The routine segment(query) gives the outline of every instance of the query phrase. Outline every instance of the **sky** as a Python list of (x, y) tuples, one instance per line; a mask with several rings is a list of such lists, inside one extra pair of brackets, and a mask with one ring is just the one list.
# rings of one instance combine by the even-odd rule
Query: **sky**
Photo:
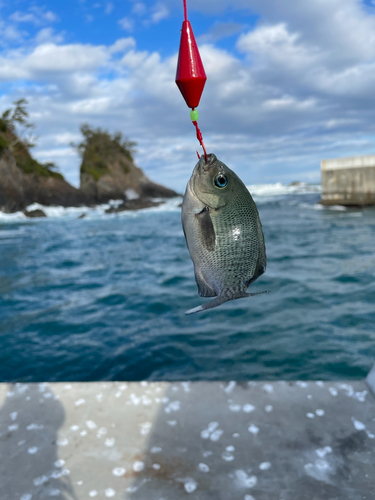
[[(302, 181), (319, 182), (321, 159), (358, 155), (375, 154), (375, 0), (187, 0), (188, 16), (193, 28), (207, 76), (207, 81), (199, 107), (199, 124), (208, 152), (213, 153), (239, 175), (246, 184)], [(153, 180), (182, 192), (197, 160), (196, 151), (201, 152), (189, 114), (189, 110), (175, 83), (176, 66), (183, 15), (183, 0), (123, 0), (11, 1), (0, 0), (0, 114), (19, 98), (26, 98), (37, 141), (33, 154), (41, 162), (54, 161), (69, 182), (78, 187), (80, 158), (70, 144), (81, 141), (80, 126), (84, 123), (113, 132), (120, 131), (129, 139), (137, 142), (136, 164)]]

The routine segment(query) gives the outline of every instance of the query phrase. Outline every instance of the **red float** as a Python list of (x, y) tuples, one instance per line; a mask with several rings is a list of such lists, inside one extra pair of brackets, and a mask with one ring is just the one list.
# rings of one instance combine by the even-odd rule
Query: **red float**
[(207, 79), (192, 28), (190, 23), (185, 17), (182, 27), (178, 62), (176, 76), (176, 83), (180, 90), (189, 108), (196, 108), (199, 104), (202, 93)]

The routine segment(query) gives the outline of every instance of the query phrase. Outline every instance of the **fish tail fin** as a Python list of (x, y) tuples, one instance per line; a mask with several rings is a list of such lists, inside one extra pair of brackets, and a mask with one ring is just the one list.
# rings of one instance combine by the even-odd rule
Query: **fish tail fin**
[(262, 294), (267, 293), (271, 292), (269, 291), (271, 290), (264, 290), (264, 291), (253, 293), (246, 293), (246, 296), (253, 296)]
[(221, 295), (217, 297), (216, 297), (212, 300), (204, 304), (194, 308), (187, 311), (186, 312), (187, 315), (192, 314), (212, 308), (216, 307), (229, 300), (231, 299), (229, 298)]
[(253, 296), (269, 292), (269, 289), (264, 291), (255, 293), (239, 292), (233, 295), (229, 296), (223, 294), (204, 304), (196, 307), (185, 312), (186, 315), (193, 314), (199, 312), (219, 306), (225, 302), (231, 300), (247, 297)]

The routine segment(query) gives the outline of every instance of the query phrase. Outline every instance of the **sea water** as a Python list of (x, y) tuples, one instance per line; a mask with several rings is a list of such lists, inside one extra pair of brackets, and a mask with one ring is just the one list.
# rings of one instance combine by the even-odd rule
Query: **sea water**
[(110, 215), (103, 213), (106, 207), (62, 209), (58, 207), (44, 208), (49, 218), (28, 220), (20, 213), (0, 216), (0, 381), (41, 381), (148, 380), (352, 379), (365, 377), (375, 358), (375, 209), (323, 208), (318, 202), (320, 195), (316, 186), (288, 187), (277, 185), (249, 186), (258, 207), (265, 235), (268, 261), (267, 271), (250, 288), (251, 293), (269, 289), (268, 294), (232, 301), (207, 312), (186, 316), (184, 312), (208, 300), (198, 296), (192, 266), (180, 223), (180, 197), (156, 208)]

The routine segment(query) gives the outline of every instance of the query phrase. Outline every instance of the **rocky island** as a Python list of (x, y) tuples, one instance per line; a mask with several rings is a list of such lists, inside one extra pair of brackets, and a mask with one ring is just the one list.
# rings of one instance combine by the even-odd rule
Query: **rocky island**
[(107, 211), (118, 211), (145, 208), (162, 203), (159, 198), (168, 198), (179, 196), (175, 191), (153, 182), (134, 163), (133, 155), (135, 143), (123, 138), (120, 132), (112, 134), (99, 128), (93, 129), (86, 125), (80, 126), (84, 141), (74, 146), (78, 151), (82, 159), (80, 170), (80, 186), (79, 190), (68, 183), (53, 163), (41, 163), (32, 157), (30, 150), (33, 145), (30, 141), (21, 138), (16, 129), (20, 125), (27, 129), (32, 127), (27, 120), (26, 101), (22, 99), (14, 103), (13, 107), (4, 111), (0, 118), (0, 210), (7, 213), (22, 211), (27, 215), (26, 208), (35, 202), (45, 206), (56, 205), (65, 207), (78, 206), (93, 206), (107, 202), (112, 199), (123, 200), (120, 205)]

